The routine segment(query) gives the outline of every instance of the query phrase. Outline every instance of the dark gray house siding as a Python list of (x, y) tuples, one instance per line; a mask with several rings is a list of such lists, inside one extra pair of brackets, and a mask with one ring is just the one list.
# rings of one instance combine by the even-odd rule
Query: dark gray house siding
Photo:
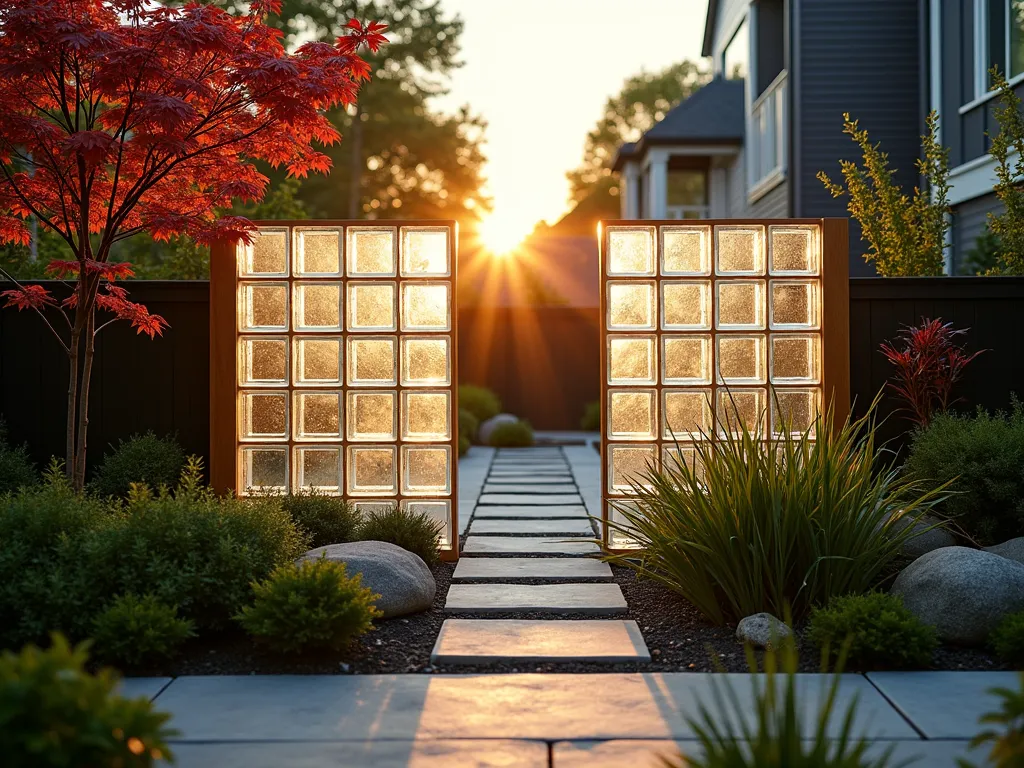
[[(919, 153), (919, 137), (923, 120), (921, 112), (921, 20), (918, 0), (792, 0), (793, 65), (790, 77), (793, 85), (790, 180), (794, 217), (847, 216), (846, 200), (832, 198), (815, 176), (822, 169), (834, 178), (840, 175), (837, 158), (855, 159), (860, 155), (848, 136), (842, 134), (842, 113), (849, 112), (889, 154), (897, 183), (910, 189), (918, 182), (915, 161)], [(851, 221), (850, 263), (852, 276), (872, 274), (872, 269), (861, 258), (867, 247), (860, 239), (859, 227)]]
[(989, 212), (998, 212), (1003, 207), (993, 192), (970, 200), (953, 207), (953, 224), (954, 274), (958, 271), (960, 264), (968, 251), (972, 249), (978, 237), (985, 230)]

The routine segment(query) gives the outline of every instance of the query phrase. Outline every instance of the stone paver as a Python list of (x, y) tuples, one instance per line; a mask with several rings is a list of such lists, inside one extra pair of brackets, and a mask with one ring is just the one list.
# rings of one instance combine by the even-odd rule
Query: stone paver
[(470, 535), (488, 534), (511, 535), (534, 535), (538, 534), (555, 535), (581, 535), (593, 537), (594, 531), (588, 519), (584, 518), (549, 520), (541, 519), (527, 520), (479, 519), (473, 522), (469, 530)]
[(477, 507), (475, 513), (477, 518), (540, 518), (544, 519), (565, 518), (587, 518), (587, 510), (580, 505), (550, 506), (493, 505)]
[(505, 768), (548, 768), (548, 747), (541, 741), (480, 740), (409, 740), (403, 741), (366, 741), (322, 743), (250, 743), (178, 744), (172, 746), (179, 768), (326, 768), (489, 768), (496, 765)]
[(575, 579), (600, 579), (609, 581), (613, 578), (609, 564), (587, 558), (564, 558), (550, 557), (517, 558), (507, 557), (498, 558), (468, 557), (459, 560), (453, 575), (453, 580), (503, 581), (513, 579), (543, 579), (553, 581), (571, 581)]
[(650, 653), (635, 621), (609, 620), (499, 620), (449, 619), (444, 622), (431, 656), (432, 663), (465, 664), (484, 664), (500, 662), (593, 662), (606, 663), (650, 661)]
[(526, 496), (531, 495), (564, 494), (575, 494), (577, 489), (574, 483), (547, 485), (543, 484), (505, 483), (496, 483), (492, 477), (483, 488), (483, 494), (500, 493), (513, 493)]
[(885, 672), (869, 673), (867, 677), (903, 715), (912, 721), (927, 738), (971, 739), (980, 729), (977, 721), (984, 714), (996, 708), (998, 701), (988, 692), (991, 687), (1002, 686), (1017, 690), (1019, 686), (1018, 672), (935, 671), (931, 672)]
[(579, 505), (583, 503), (581, 498), (577, 493), (567, 494), (552, 494), (531, 496), (511, 493), (483, 493), (478, 500), (478, 506), (489, 505), (536, 505), (540, 506), (563, 505)]
[(118, 685), (118, 692), (122, 695), (129, 698), (139, 698), (143, 697), (152, 700), (172, 681), (172, 677), (128, 677), (122, 679)]
[(517, 473), (513, 474), (503, 474), (491, 472), (487, 484), (503, 485), (510, 484), (519, 485), (525, 483), (537, 485), (544, 485), (573, 484), (572, 475), (567, 473), (549, 474), (532, 473), (528, 474)]
[(606, 615), (626, 612), (626, 602), (618, 585), (602, 583), (558, 584), (453, 584), (449, 588), (444, 609), (450, 613), (504, 613), (517, 612), (576, 613), (592, 615)]
[(526, 468), (518, 467), (492, 467), (490, 471), (490, 476), (495, 478), (508, 477), (518, 477), (525, 474), (531, 477), (546, 478), (551, 478), (560, 476), (571, 480), (572, 474), (569, 468), (558, 465), (535, 466), (531, 466)]
[(560, 538), (528, 537), (472, 536), (467, 536), (463, 552), (467, 555), (495, 555), (499, 554), (514, 555), (575, 555), (598, 554), (600, 550), (597, 544), (585, 541), (566, 541)]

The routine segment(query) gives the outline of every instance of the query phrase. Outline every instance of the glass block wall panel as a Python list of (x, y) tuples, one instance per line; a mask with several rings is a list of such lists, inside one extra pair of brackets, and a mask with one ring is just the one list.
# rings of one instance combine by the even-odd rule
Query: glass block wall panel
[[(738, 222), (711, 223), (616, 222), (602, 228), (603, 373), (602, 378), (605, 518), (621, 520), (622, 504), (638, 509), (629, 498), (650, 468), (684, 465), (701, 475), (697, 446), (702, 440), (717, 440), (744, 427), (765, 441), (811, 429), (823, 404), (822, 225), (791, 222), (769, 224)], [(629, 548), (628, 538), (608, 528), (608, 540), (614, 548)]]
[[(457, 448), (454, 285), (456, 244), (454, 225), (433, 223), (308, 224), (260, 227), (251, 244), (236, 246), (236, 489), (240, 496), (267, 490), (284, 493), (307, 488), (352, 499), (365, 512), (398, 505), (426, 513), (441, 523), (444, 548), (457, 548), (453, 517), (457, 495)], [(650, 338), (648, 383), (656, 382), (654, 339)], [(648, 259), (656, 258), (652, 232)]]

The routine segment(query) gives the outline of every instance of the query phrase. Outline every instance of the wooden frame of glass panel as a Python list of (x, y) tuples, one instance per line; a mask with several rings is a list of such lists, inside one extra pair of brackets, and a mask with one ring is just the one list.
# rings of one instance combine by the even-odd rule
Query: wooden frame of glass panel
[[(632, 495), (631, 482), (651, 466), (660, 467), (667, 451), (675, 454), (677, 442), (684, 461), (695, 440), (714, 438), (715, 412), (746, 419), (752, 432), (759, 422), (766, 439), (782, 424), (808, 428), (823, 405), (834, 403), (837, 428), (850, 407), (848, 223), (846, 219), (803, 219), (799, 220), (617, 220), (600, 222), (598, 234), (600, 256), (602, 521), (604, 544), (612, 551), (628, 551), (634, 544), (610, 531), (607, 522)], [(779, 400), (776, 407), (769, 384)]]
[(455, 221), (255, 221), (258, 231), (253, 245), (222, 241), (211, 248), (211, 485), (220, 492), (287, 491), (313, 486), (323, 493), (340, 496), (367, 511), (395, 503), (433, 516), (443, 523), (442, 559), (458, 559), (457, 232)]

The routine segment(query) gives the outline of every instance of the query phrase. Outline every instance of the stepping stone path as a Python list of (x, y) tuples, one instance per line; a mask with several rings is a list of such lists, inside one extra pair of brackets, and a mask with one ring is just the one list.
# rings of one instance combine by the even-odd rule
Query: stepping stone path
[[(590, 540), (597, 537), (573, 472), (560, 447), (497, 450), (470, 521), (465, 545), (446, 598), (446, 613), (474, 618), (446, 618), (432, 652), (433, 664), (467, 665), (549, 663), (560, 664), (650, 662), (650, 654), (635, 622), (619, 618), (627, 611), (626, 601), (607, 564), (595, 559), (601, 548)], [(572, 618), (535, 618), (537, 614), (567, 615)]]

